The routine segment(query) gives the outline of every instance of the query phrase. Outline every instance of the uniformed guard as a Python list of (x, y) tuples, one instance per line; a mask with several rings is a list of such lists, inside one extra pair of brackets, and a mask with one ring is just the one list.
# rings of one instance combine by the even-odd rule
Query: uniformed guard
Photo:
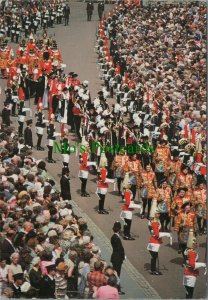
[(87, 9), (87, 21), (91, 21), (92, 16), (94, 8), (93, 2), (90, 0), (87, 4), (86, 11)]
[(48, 143), (47, 148), (48, 146), (48, 163), (56, 163), (56, 162), (53, 158), (53, 151), (54, 141), (56, 140), (56, 136), (60, 136), (61, 135), (60, 133), (56, 133), (55, 128), (54, 121), (55, 117), (54, 114), (51, 114), (49, 120), (49, 125), (47, 127)]
[(24, 141), (26, 147), (27, 145), (27, 147), (32, 149), (33, 147), (32, 129), (32, 119), (26, 121), (27, 126), (24, 131)]
[(99, 204), (98, 213), (101, 214), (109, 214), (109, 212), (105, 209), (104, 208), (105, 203), (105, 199), (107, 192), (108, 186), (109, 188), (109, 183), (114, 183), (114, 180), (112, 179), (107, 178), (107, 170), (106, 168), (108, 164), (107, 159), (104, 152), (103, 154), (102, 152), (99, 166), (100, 168), (98, 178), (97, 190), (96, 192), (99, 198)]
[(89, 144), (85, 139), (83, 136), (81, 146), (80, 160), (80, 164), (78, 177), (80, 178), (81, 182), (81, 197), (89, 197), (90, 195), (90, 194), (86, 192), (87, 179), (88, 179), (89, 174), (90, 166), (96, 166), (96, 164), (97, 163), (88, 161), (90, 156), (89, 149)]
[(133, 214), (132, 213), (135, 207), (136, 208), (141, 209), (141, 205), (133, 203), (135, 202), (133, 200), (132, 202), (133, 196), (133, 194), (131, 190), (131, 185), (128, 171), (125, 175), (123, 183), (124, 194), (124, 198), (125, 202), (122, 207), (122, 211), (120, 216), (124, 223), (124, 240), (135, 240), (135, 238), (131, 236), (130, 232), (131, 228)]
[(46, 123), (48, 123), (48, 120), (46, 120), (44, 115), (43, 112), (43, 106), (41, 102), (40, 103), (39, 102), (37, 106), (36, 121), (36, 125), (35, 123), (36, 129), (36, 133), (38, 138), (37, 143), (37, 150), (40, 151), (44, 151), (44, 149), (41, 145), (43, 135), (44, 131), (45, 126), (46, 128)]
[(104, 1), (100, 0), (102, 1), (98, 2), (98, 13), (99, 19), (101, 22), (102, 18), (104, 11), (104, 7), (105, 9), (104, 5)]
[(207, 271), (206, 267), (207, 269), (206, 263), (200, 262), (198, 262), (198, 254), (196, 250), (197, 244), (196, 238), (192, 229), (191, 231), (190, 229), (187, 244), (187, 248), (185, 251), (186, 260), (184, 273), (183, 278), (183, 284), (186, 290), (186, 299), (192, 299), (196, 282), (196, 280), (199, 275), (199, 268), (204, 268), (205, 270), (204, 275), (206, 275)]
[(22, 99), (18, 99), (20, 100), (19, 104), (18, 117), (18, 121), (19, 125), (18, 129), (19, 137), (23, 137), (23, 131), (24, 123), (26, 115), (27, 110), (28, 111), (32, 111), (31, 110), (30, 108), (26, 108), (25, 105), (24, 100)]

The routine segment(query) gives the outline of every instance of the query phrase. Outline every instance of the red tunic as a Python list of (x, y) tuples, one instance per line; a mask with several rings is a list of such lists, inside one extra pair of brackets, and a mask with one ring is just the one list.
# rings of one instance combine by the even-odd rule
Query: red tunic
[(125, 204), (122, 206), (122, 210), (125, 211), (131, 211), (135, 210), (133, 208), (129, 208), (130, 203), (132, 198), (132, 192), (130, 190), (126, 190), (124, 193)]
[(185, 275), (189, 276), (193, 276), (197, 277), (199, 274), (199, 270), (194, 270), (195, 268), (195, 264), (198, 259), (198, 255), (196, 251), (192, 249), (190, 249), (189, 248), (187, 257), (188, 263), (185, 269), (184, 274)]
[(159, 223), (154, 221), (151, 224), (152, 229), (153, 233), (153, 234), (150, 238), (149, 243), (156, 244), (161, 244), (162, 242), (161, 238), (159, 238)]

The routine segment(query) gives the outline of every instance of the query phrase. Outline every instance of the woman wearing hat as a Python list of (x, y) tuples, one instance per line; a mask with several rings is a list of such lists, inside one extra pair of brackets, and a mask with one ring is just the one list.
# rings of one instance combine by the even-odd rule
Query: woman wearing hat
[(199, 276), (199, 272), (198, 269), (201, 268), (205, 268), (205, 272), (204, 275), (206, 275), (206, 263), (202, 263), (198, 262), (198, 254), (196, 251), (197, 243), (192, 230), (190, 230), (189, 233), (187, 244), (187, 248), (184, 253), (185, 253), (186, 261), (183, 279), (183, 284), (186, 290), (186, 299), (192, 299), (196, 282), (197, 277)]

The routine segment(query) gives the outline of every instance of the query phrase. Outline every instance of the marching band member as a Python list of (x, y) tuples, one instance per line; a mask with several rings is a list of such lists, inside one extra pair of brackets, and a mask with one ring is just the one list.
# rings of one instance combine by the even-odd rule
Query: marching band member
[(123, 183), (124, 195), (125, 202), (122, 207), (122, 211), (120, 216), (124, 223), (124, 240), (134, 240), (136, 239), (132, 237), (130, 233), (132, 221), (132, 213), (135, 207), (136, 208), (141, 209), (141, 205), (136, 204), (132, 201), (133, 197), (133, 194), (131, 190), (131, 186), (129, 177), (129, 173), (126, 173), (124, 179)]
[(143, 204), (143, 207), (141, 217), (143, 220), (145, 217), (145, 213), (146, 205), (148, 204), (147, 220), (149, 217), (151, 206), (151, 202), (155, 194), (155, 190), (157, 186), (157, 184), (155, 174), (152, 170), (151, 166), (147, 164), (146, 169), (141, 172), (141, 180), (142, 180), (141, 184), (141, 188), (140, 192)]
[(172, 197), (172, 192), (170, 186), (168, 186), (166, 177), (159, 183), (159, 187), (156, 189), (155, 198), (157, 198), (158, 204), (158, 209), (160, 213), (161, 231), (168, 231), (168, 226), (170, 222), (170, 213)]
[(135, 181), (134, 188), (132, 184), (132, 186), (131, 189), (133, 193), (133, 199), (135, 199), (136, 193), (136, 189), (140, 187), (141, 185), (141, 178), (140, 173), (141, 175), (142, 168), (140, 160), (137, 159), (137, 155), (135, 154), (131, 156), (129, 161), (128, 164), (132, 178)]
[(157, 179), (158, 182), (163, 178), (167, 171), (168, 166), (168, 162), (170, 159), (171, 158), (170, 153), (170, 148), (168, 144), (167, 146), (167, 136), (163, 136), (156, 148), (153, 157), (153, 161), (155, 164), (155, 172)]
[(160, 246), (162, 243), (162, 237), (166, 237), (170, 239), (170, 245), (172, 245), (172, 235), (169, 233), (164, 232), (160, 232), (161, 226), (159, 219), (159, 212), (157, 206), (157, 201), (155, 198), (152, 202), (151, 208), (150, 215), (151, 220), (150, 220), (148, 225), (151, 235), (147, 248), (147, 249), (150, 253), (151, 257), (151, 275), (162, 275), (162, 274), (156, 267), (156, 263), (158, 258), (158, 254)]
[(181, 210), (178, 214), (177, 216), (174, 230), (176, 231), (178, 235), (179, 253), (181, 252), (185, 262), (185, 256), (184, 252), (187, 246), (188, 234), (191, 228), (195, 233), (197, 230), (197, 224), (196, 213), (193, 209), (193, 206), (191, 202), (186, 202), (181, 206)]
[(179, 151), (176, 149), (175, 148), (172, 152), (172, 159), (170, 161), (168, 172), (168, 181), (170, 184), (174, 193), (176, 190), (176, 180), (178, 177), (181, 171), (182, 162), (179, 158)]
[(177, 217), (177, 215), (181, 212), (181, 208), (184, 203), (189, 202), (190, 202), (190, 198), (186, 196), (186, 194), (187, 188), (183, 187), (185, 188), (179, 188), (176, 195), (173, 199), (173, 201), (171, 205), (171, 212), (172, 226), (175, 226), (175, 221)]
[(186, 299), (192, 299), (193, 297), (194, 289), (196, 282), (196, 280), (199, 275), (199, 268), (204, 268), (205, 270), (204, 276), (205, 275), (207, 271), (206, 267), (206, 263), (198, 262), (198, 254), (196, 250), (197, 244), (196, 238), (194, 236), (193, 230), (190, 230), (189, 233), (187, 244), (187, 248), (185, 251), (186, 261), (184, 273), (183, 278), (183, 284), (186, 290)]
[(2, 40), (0, 46), (0, 67), (2, 75), (5, 77), (7, 76), (7, 73), (8, 63), (11, 58), (14, 57), (13, 49), (9, 46), (8, 45), (8, 41), (6, 40)]
[(116, 155), (114, 159), (112, 164), (111, 169), (114, 170), (115, 177), (117, 182), (118, 192), (119, 197), (122, 193), (121, 192), (121, 184), (123, 180), (124, 176), (124, 171), (123, 167), (126, 165), (129, 159), (129, 157), (122, 151)]
[(196, 210), (197, 217), (197, 221), (199, 232), (200, 236), (201, 235), (204, 233), (206, 233), (206, 228), (207, 216), (206, 211), (207, 213), (206, 200), (206, 182), (204, 178), (204, 176), (202, 176), (197, 182), (197, 188), (195, 188), (194, 193), (194, 202)]
[(193, 176), (190, 172), (190, 170), (189, 166), (185, 165), (182, 165), (180, 174), (177, 177), (177, 186), (178, 188), (182, 187), (186, 187), (187, 189), (187, 193), (186, 191), (187, 196), (192, 197), (193, 193), (194, 181)]
[(98, 182), (96, 194), (98, 195), (99, 199), (99, 206), (98, 213), (101, 214), (109, 214), (109, 213), (105, 208), (104, 210), (105, 199), (109, 185), (108, 183), (114, 183), (114, 180), (107, 178), (107, 168), (106, 170), (107, 163), (107, 159), (104, 152), (103, 154), (102, 152), (100, 162), (99, 168), (100, 167), (98, 178)]

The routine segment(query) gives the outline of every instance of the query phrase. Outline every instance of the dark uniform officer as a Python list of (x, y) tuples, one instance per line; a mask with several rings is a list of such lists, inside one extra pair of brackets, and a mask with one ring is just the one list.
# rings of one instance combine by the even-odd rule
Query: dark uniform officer
[(87, 21), (91, 21), (92, 13), (93, 15), (94, 6), (92, 1), (89, 1), (87, 4), (87, 9), (86, 7), (87, 13)]
[[(121, 230), (121, 223), (117, 221), (117, 222), (114, 223), (113, 230), (114, 233), (111, 238), (111, 243), (113, 250), (113, 252), (111, 256), (111, 262), (113, 266), (113, 267), (120, 278), (121, 269), (123, 262), (125, 259), (125, 254), (123, 246), (120, 238), (119, 233)], [(119, 286), (119, 292), (120, 294), (124, 294), (124, 292), (121, 292)]]
[(63, 10), (64, 19), (65, 25), (66, 27), (69, 23), (70, 9), (69, 5), (67, 3)]
[(24, 131), (24, 136), (25, 146), (28, 146), (32, 148), (33, 146), (32, 130), (32, 120), (27, 120), (26, 122), (27, 126)]
[(55, 264), (53, 264), (46, 267), (46, 268), (48, 272), (48, 275), (44, 276), (41, 281), (40, 288), (40, 298), (45, 299), (55, 298), (55, 281), (54, 277), (56, 273), (56, 268)]
[(23, 282), (24, 274), (22, 273), (18, 273), (13, 275), (14, 281), (14, 283), (12, 283), (11, 287), (13, 291), (13, 298), (21, 298), (23, 296), (21, 292), (21, 288), (20, 288)]
[(104, 2), (102, 1), (98, 3), (98, 13), (99, 19), (101, 22), (103, 14), (104, 10)]
[(64, 199), (62, 200), (71, 200), (70, 183), (69, 173), (69, 169), (67, 168), (63, 168), (62, 172), (62, 176), (60, 180), (61, 192), (60, 196)]

